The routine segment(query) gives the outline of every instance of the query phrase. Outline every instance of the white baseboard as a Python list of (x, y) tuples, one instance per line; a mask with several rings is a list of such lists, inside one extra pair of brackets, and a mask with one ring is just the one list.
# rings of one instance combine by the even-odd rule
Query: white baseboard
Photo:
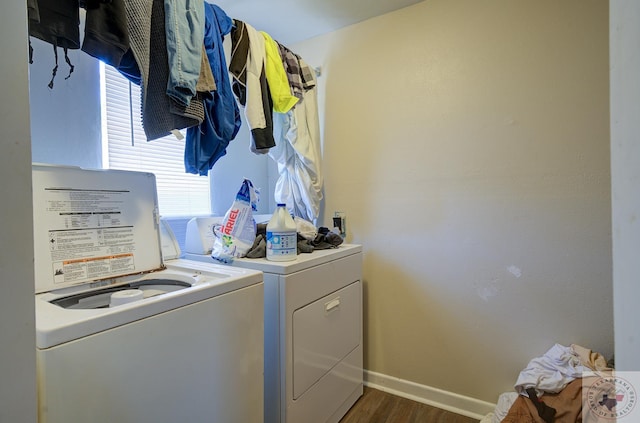
[(487, 414), (494, 411), (495, 404), (468, 397), (451, 392), (382, 374), (366, 370), (364, 372), (364, 384), (369, 387), (422, 403), (449, 411), (462, 415), (480, 420)]

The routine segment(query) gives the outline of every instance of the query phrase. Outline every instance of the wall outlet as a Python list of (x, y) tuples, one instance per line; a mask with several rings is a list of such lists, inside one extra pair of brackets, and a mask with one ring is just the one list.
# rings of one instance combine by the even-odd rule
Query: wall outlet
[(344, 238), (346, 237), (346, 213), (337, 211), (335, 213), (334, 211), (333, 223), (333, 227), (338, 230), (341, 237)]

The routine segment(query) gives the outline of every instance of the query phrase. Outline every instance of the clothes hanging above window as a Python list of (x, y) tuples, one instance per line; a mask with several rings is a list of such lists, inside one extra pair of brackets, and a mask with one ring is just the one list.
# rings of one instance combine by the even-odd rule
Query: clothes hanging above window
[(313, 72), (303, 59), (298, 59), (300, 70), (304, 69), (305, 78), (305, 84), (308, 88), (303, 90), (302, 98), (296, 106), (286, 114), (276, 113), (274, 117), (274, 132), (276, 140), (276, 147), (270, 150), (269, 155), (277, 162), (279, 175), (274, 192), (275, 201), (286, 203), (290, 212), (308, 221), (315, 222), (319, 214), (321, 201), (323, 197), (323, 177), (321, 167), (321, 155), (320, 132), (317, 102), (317, 91)]
[(79, 18), (79, 4), (77, 0), (28, 0), (27, 4), (29, 15), (29, 35), (35, 37), (51, 44), (57, 47), (68, 49), (80, 49)]
[[(27, 0), (28, 21), (29, 35), (51, 44), (52, 43), (55, 60), (55, 64), (52, 70), (52, 76), (48, 85), (52, 90), (58, 67), (58, 47), (63, 48), (65, 60), (69, 67), (69, 74), (65, 79), (69, 78), (73, 72), (74, 68), (68, 56), (68, 49), (80, 49), (79, 20), (79, 6), (77, 0)], [(29, 48), (29, 62), (33, 64), (33, 50), (30, 43)]]
[(232, 92), (223, 47), (223, 36), (228, 35), (232, 28), (232, 21), (219, 6), (205, 3), (205, 12), (204, 46), (213, 77), (216, 82), (217, 90), (211, 92), (211, 96), (207, 97), (204, 101), (205, 119), (201, 124), (188, 129), (185, 145), (185, 168), (188, 173), (206, 175), (218, 159), (226, 154), (226, 149), (231, 140), (235, 139), (241, 124), (240, 113)]
[(265, 50), (266, 54), (265, 69), (267, 79), (273, 102), (273, 111), (281, 113), (286, 113), (294, 107), (298, 100), (298, 98), (292, 95), (292, 91), (287, 77), (278, 45), (266, 32), (260, 31), (265, 41)]
[[(264, 32), (260, 32), (247, 23), (231, 19), (219, 6), (199, 0), (27, 0), (30, 35), (53, 44), (56, 60), (58, 47), (63, 48), (71, 73), (73, 67), (66, 54), (68, 49), (80, 49), (114, 67), (131, 82), (141, 87), (141, 113), (144, 132), (148, 141), (168, 135), (174, 130), (187, 129), (184, 163), (186, 173), (206, 175), (215, 163), (226, 154), (226, 148), (237, 135), (241, 124), (240, 105), (251, 132), (249, 146), (252, 153), (269, 155), (277, 162), (280, 174), (275, 191), (276, 201), (287, 203), (290, 212), (312, 222), (318, 217), (323, 185), (321, 171), (320, 136), (314, 71), (297, 55)], [(81, 45), (79, 30), (79, 7), (86, 8), (85, 34)], [(227, 69), (223, 42), (226, 35), (231, 35), (231, 59)], [(57, 62), (50, 85), (57, 70)]]
[(230, 70), (234, 77), (234, 91), (239, 101), (243, 105), (247, 124), (251, 130), (250, 150), (258, 154), (266, 154), (270, 148), (275, 146), (273, 134), (273, 103), (267, 82), (264, 63), (266, 56), (264, 40), (261, 34), (250, 25), (235, 19), (235, 27), (232, 33), (232, 53)]
[[(142, 111), (143, 127), (148, 140), (153, 140), (170, 134), (172, 130), (187, 128), (201, 123), (204, 119), (204, 106), (201, 98), (196, 97), (186, 106), (171, 98), (166, 94), (169, 77), (169, 73), (164, 6), (163, 0), (126, 0), (126, 7), (132, 55), (126, 55), (121, 62), (121, 66), (127, 69), (127, 74), (135, 74), (136, 64), (140, 75), (142, 91), (142, 98), (141, 105)], [(131, 59), (135, 59), (135, 63), (130, 63)]]
[(130, 46), (129, 41), (129, 31), (127, 25), (127, 19), (124, 0), (114, 0), (104, 1), (95, 0), (81, 2), (81, 7), (86, 7), (85, 32), (81, 50), (109, 65), (116, 67), (118, 66), (123, 56)]
[[(29, 35), (49, 43), (53, 45), (56, 59), (56, 65), (53, 71), (53, 77), (49, 85), (52, 89), (57, 67), (57, 53), (56, 48), (62, 48), (69, 68), (68, 80), (74, 68), (68, 57), (68, 49), (81, 49), (85, 52), (113, 66), (118, 66), (122, 57), (129, 48), (129, 43), (127, 23), (124, 0), (27, 0)], [(84, 37), (81, 46), (79, 25), (80, 21), (79, 8), (86, 9)], [(30, 47), (30, 55), (33, 53)]]

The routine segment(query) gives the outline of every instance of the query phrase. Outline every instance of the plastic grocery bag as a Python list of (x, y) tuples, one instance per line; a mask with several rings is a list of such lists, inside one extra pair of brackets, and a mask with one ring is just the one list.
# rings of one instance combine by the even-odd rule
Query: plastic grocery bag
[(224, 263), (231, 263), (235, 257), (244, 257), (253, 245), (256, 235), (256, 223), (253, 217), (253, 211), (257, 211), (258, 193), (250, 180), (244, 179), (241, 187), (236, 196), (236, 198), (231, 207), (226, 213), (222, 225), (214, 226), (214, 241), (211, 255), (214, 259)]

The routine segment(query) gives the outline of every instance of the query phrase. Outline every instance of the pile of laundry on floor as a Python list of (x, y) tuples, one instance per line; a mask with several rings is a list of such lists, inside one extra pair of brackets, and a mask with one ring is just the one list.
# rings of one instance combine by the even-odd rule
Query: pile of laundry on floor
[(521, 371), (515, 384), (515, 392), (507, 392), (500, 395), (495, 410), (484, 417), (480, 423), (573, 423), (583, 421), (583, 387), (586, 377), (597, 377), (595, 372), (602, 374), (613, 370), (613, 361), (608, 361), (602, 355), (584, 347), (574, 344), (568, 347), (556, 344), (542, 356), (535, 358), (529, 362), (525, 369)]

